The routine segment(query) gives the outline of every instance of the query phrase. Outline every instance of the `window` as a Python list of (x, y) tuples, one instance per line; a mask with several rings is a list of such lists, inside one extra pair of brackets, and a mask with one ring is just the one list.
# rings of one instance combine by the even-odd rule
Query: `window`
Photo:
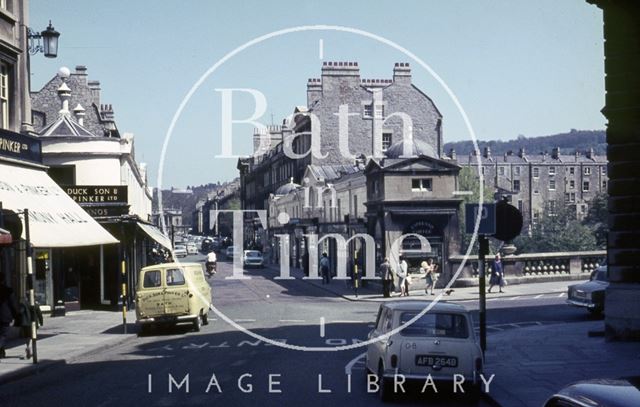
[(514, 175), (516, 176), (520, 176), (521, 172), (521, 170), (520, 166), (515, 166), (514, 169)]
[(606, 192), (607, 186), (607, 182), (608, 181), (604, 180), (602, 182), (602, 190), (605, 190)]
[(591, 167), (584, 167), (584, 175), (591, 175)]
[(484, 175), (485, 175), (485, 167), (481, 167), (481, 174)]
[(569, 188), (571, 189), (575, 189), (575, 180), (570, 180), (569, 183)]
[(554, 200), (549, 200), (547, 204), (548, 208), (548, 211), (550, 215), (554, 215), (556, 211), (556, 201)]
[(537, 167), (533, 167), (533, 176), (534, 178), (538, 178), (539, 176), (539, 168)]
[(75, 165), (66, 165), (64, 166), (51, 166), (47, 172), (50, 177), (59, 185), (76, 185), (75, 174)]
[(385, 152), (386, 152), (391, 145), (392, 143), (392, 133), (383, 133), (382, 136), (382, 151)]
[(523, 200), (519, 199), (518, 202), (518, 208), (520, 212), (524, 212)]
[(514, 180), (513, 183), (513, 191), (515, 192), (519, 192), (520, 190), (520, 181), (518, 180)]
[(533, 222), (536, 223), (539, 219), (539, 213), (538, 211), (534, 211), (533, 214)]
[(152, 270), (146, 272), (143, 281), (143, 287), (145, 288), (149, 288), (160, 287), (161, 285), (161, 271), (159, 270)]
[(575, 175), (575, 167), (569, 167), (569, 174), (571, 175)]
[[(466, 317), (460, 314), (446, 313), (429, 313), (420, 317), (410, 325), (401, 330), (401, 335), (406, 336), (439, 337), (464, 338), (468, 338), (469, 334), (468, 323)], [(403, 312), (400, 317), (399, 325), (403, 325), (418, 315), (416, 312)]]
[(412, 191), (431, 191), (432, 189), (432, 179), (430, 178), (425, 178), (423, 179), (412, 179)]
[(565, 203), (575, 203), (576, 196), (575, 193), (566, 193), (565, 196)]
[(9, 66), (4, 63), (0, 63), (0, 128), (7, 129), (9, 128), (10, 107), (9, 90)]
[(166, 272), (166, 282), (167, 286), (185, 285), (185, 279), (183, 274), (183, 270), (179, 269), (167, 269)]
[(556, 188), (556, 183), (555, 179), (550, 179), (549, 182), (549, 189), (550, 191), (554, 191)]
[(363, 116), (366, 117), (373, 117), (373, 105), (371, 104), (365, 104), (364, 107), (364, 111)]
[(534, 189), (533, 193), (537, 195), (538, 193), (539, 195), (539, 190), (538, 189)]
[(604, 177), (607, 173), (607, 168), (606, 166), (602, 166), (601, 169), (601, 173)]
[(357, 195), (355, 195), (353, 196), (354, 208), (354, 217), (357, 218), (358, 216), (358, 199)]
[(550, 175), (555, 175), (556, 173), (556, 167), (554, 166), (550, 166), (548, 169), (549, 176)]
[(503, 166), (499, 166), (498, 169), (499, 175), (504, 176), (505, 172), (505, 168)]
[(341, 199), (338, 199), (337, 202), (337, 217), (339, 221), (341, 217)]
[(590, 182), (588, 181), (584, 181), (583, 184), (583, 190), (584, 192), (588, 192), (590, 189)]

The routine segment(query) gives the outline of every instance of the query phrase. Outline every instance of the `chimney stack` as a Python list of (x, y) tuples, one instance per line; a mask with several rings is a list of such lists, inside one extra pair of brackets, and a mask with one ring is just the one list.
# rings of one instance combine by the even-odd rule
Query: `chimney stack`
[(520, 147), (518, 153), (518, 157), (523, 158), (525, 157), (525, 149), (522, 147)]
[(74, 115), (75, 115), (80, 126), (84, 126), (84, 117), (86, 114), (85, 109), (79, 104), (73, 109)]
[(593, 159), (595, 156), (593, 148), (589, 148), (586, 153), (586, 157), (590, 159)]
[(449, 152), (449, 157), (453, 160), (457, 160), (457, 157), (456, 152), (454, 148), (451, 148)]
[(360, 73), (358, 63), (356, 62), (325, 61), (323, 62), (321, 78), (321, 84), (323, 92), (331, 92), (338, 93), (341, 87), (345, 85), (355, 88), (360, 86)]
[(483, 152), (483, 157), (486, 158), (491, 158), (491, 151), (489, 146), (485, 146)]
[(393, 73), (393, 79), (394, 83), (398, 83), (410, 85), (411, 83), (411, 71), (409, 63), (400, 62), (402, 63), (395, 63)]
[(322, 83), (321, 79), (317, 78), (309, 78), (307, 85), (307, 107), (311, 107), (313, 103), (321, 98), (322, 94)]
[(101, 90), (100, 85), (100, 81), (96, 80), (91, 80), (87, 82), (87, 84), (90, 90), (90, 93), (92, 98), (92, 102), (97, 105), (101, 104), (100, 103), (100, 92)]
[(559, 147), (554, 147), (552, 150), (552, 158), (554, 159), (558, 159), (559, 157), (560, 151)]

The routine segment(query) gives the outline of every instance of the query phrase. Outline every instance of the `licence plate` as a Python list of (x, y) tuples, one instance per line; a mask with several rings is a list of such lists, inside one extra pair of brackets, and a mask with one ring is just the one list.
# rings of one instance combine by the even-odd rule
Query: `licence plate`
[(429, 366), (450, 367), (454, 368), (458, 366), (458, 361), (457, 357), (446, 356), (434, 355), (417, 355), (415, 361), (416, 366)]

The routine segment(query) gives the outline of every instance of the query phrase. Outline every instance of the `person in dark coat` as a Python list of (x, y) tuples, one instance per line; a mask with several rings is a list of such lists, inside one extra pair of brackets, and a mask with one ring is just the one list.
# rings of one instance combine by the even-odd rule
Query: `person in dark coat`
[(18, 304), (13, 289), (5, 284), (6, 278), (4, 273), (0, 272), (0, 358), (6, 357), (5, 346), (11, 324), (18, 316)]
[(503, 288), (505, 284), (504, 277), (504, 272), (503, 265), (501, 261), (500, 254), (496, 254), (494, 262), (493, 262), (491, 274), (489, 284), (490, 282), (490, 286), (487, 292), (491, 292), (491, 290), (495, 285), (499, 286), (499, 292), (501, 293), (503, 292), (502, 288)]
[(386, 299), (391, 296), (391, 289), (393, 285), (393, 278), (394, 278), (392, 269), (390, 264), (388, 258), (385, 258), (383, 262), (380, 266), (380, 273), (382, 278), (383, 290), (383, 295)]
[(19, 323), (21, 334), (25, 340), (26, 350), (25, 348), (26, 359), (30, 359), (32, 356), (31, 344), (32, 340), (32, 322), (35, 322), (36, 329), (43, 325), (43, 316), (40, 307), (37, 303), (33, 306), (29, 305), (28, 295), (27, 295), (24, 302), (19, 305), (20, 313)]

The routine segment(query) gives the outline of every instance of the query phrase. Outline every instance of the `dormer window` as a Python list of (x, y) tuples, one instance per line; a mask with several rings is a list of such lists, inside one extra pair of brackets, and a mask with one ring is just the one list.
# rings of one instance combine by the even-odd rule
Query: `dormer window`
[(428, 191), (432, 191), (432, 179), (430, 178), (423, 178), (419, 179), (412, 179), (412, 191), (417, 192)]

